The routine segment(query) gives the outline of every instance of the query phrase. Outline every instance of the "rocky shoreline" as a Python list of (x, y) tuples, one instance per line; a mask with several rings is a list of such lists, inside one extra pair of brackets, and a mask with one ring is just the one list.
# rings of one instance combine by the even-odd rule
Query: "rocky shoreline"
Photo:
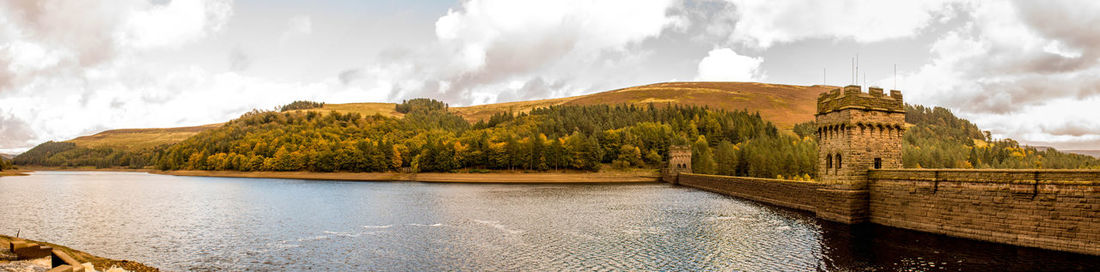
[[(143, 272), (160, 270), (135, 261), (111, 259), (97, 256), (67, 247), (46, 242), (36, 241), (30, 240), (23, 238), (23, 240), (52, 247), (54, 249), (63, 251), (79, 262), (86, 265), (85, 271), (118, 271), (118, 269), (122, 269), (126, 271)], [(45, 271), (50, 269), (50, 257), (26, 260), (17, 260), (14, 254), (9, 251), (8, 244), (12, 241), (13, 237), (0, 234), (0, 266), (0, 270), (7, 271)], [(88, 265), (95, 270), (88, 270)]]

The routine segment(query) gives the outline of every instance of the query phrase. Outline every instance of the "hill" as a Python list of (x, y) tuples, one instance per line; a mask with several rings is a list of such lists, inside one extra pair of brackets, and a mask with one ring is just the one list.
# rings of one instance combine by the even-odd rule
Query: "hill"
[(15, 155), (7, 154), (0, 153), (0, 158), (10, 160), (15, 157)]
[(93, 135), (83, 136), (67, 141), (75, 144), (78, 146), (92, 148), (105, 147), (127, 149), (139, 149), (155, 147), (161, 145), (177, 143), (202, 131), (220, 126), (221, 123), (198, 126), (170, 128), (121, 129), (104, 131)]
[[(489, 119), (492, 115), (504, 112), (525, 113), (537, 108), (559, 105), (607, 105), (626, 104), (644, 105), (652, 103), (659, 106), (672, 105), (684, 105), (705, 106), (713, 109), (736, 110), (746, 110), (750, 112), (759, 112), (764, 119), (773, 122), (779, 129), (790, 130), (794, 124), (813, 120), (817, 94), (837, 87), (817, 85), (807, 86), (742, 82), (669, 82), (630, 87), (586, 95), (551, 99), (490, 104), (450, 108), (452, 112), (472, 123)], [(128, 129), (110, 130), (66, 141), (86, 148), (108, 147), (129, 150), (150, 148), (161, 145), (177, 143), (202, 131), (221, 126), (221, 123), (200, 126), (168, 128)], [(324, 104), (319, 108), (292, 110), (288, 112), (311, 112), (328, 113), (334, 111), (344, 114), (357, 113), (367, 116), (378, 114), (387, 117), (404, 117), (403, 113), (395, 111), (396, 103), (346, 103), (342, 104)]]
[[(500, 103), (450, 108), (452, 112), (472, 123), (489, 119), (492, 115), (503, 112), (525, 113), (537, 108), (561, 105), (614, 105), (625, 104), (644, 105), (652, 103), (661, 106), (672, 104), (679, 105), (706, 106), (713, 109), (736, 110), (746, 110), (750, 112), (760, 112), (761, 116), (774, 123), (781, 129), (789, 130), (795, 124), (812, 120), (816, 109), (816, 99), (818, 94), (837, 87), (820, 85), (808, 86), (759, 83), (752, 82), (668, 82), (631, 87), (579, 96), (539, 100)], [(348, 104), (325, 104), (319, 108), (296, 111), (336, 112), (345, 113), (354, 112), (366, 115), (380, 114), (389, 117), (400, 117), (404, 115), (393, 110), (395, 103), (352, 103)]]
[(1078, 154), (1090, 156), (1098, 158), (1100, 158), (1100, 150), (1063, 150), (1063, 152)]

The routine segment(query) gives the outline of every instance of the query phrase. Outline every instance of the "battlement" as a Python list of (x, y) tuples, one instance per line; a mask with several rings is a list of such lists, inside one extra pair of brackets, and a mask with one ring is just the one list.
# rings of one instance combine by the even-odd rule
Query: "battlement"
[(860, 109), (891, 112), (904, 113), (904, 105), (901, 92), (897, 90), (891, 90), (888, 96), (884, 94), (883, 89), (876, 87), (870, 87), (868, 93), (861, 92), (861, 87), (857, 85), (850, 85), (842, 88), (837, 88), (819, 95), (817, 106), (817, 113), (822, 114), (847, 109)]

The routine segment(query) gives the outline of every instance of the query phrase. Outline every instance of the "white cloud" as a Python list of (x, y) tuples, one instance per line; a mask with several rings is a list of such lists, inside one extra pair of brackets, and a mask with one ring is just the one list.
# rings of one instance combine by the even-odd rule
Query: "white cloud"
[(757, 57), (750, 57), (737, 54), (736, 52), (729, 48), (717, 48), (710, 51), (707, 56), (700, 61), (698, 67), (698, 74), (695, 79), (698, 81), (757, 81), (762, 79), (762, 75), (759, 67), (764, 59)]
[[(229, 2), (220, 0), (190, 1), (173, 1), (164, 5), (134, 0), (100, 1), (42, 1), (0, 2), (0, 66), (0, 106), (3, 116), (0, 120), (4, 141), (0, 141), (0, 149), (27, 148), (29, 144), (50, 140), (63, 140), (96, 130), (130, 126), (161, 126), (178, 123), (178, 114), (194, 112), (180, 108), (175, 117), (166, 118), (162, 110), (172, 108), (166, 104), (180, 94), (173, 94), (161, 84), (175, 76), (175, 71), (162, 71), (157, 67), (147, 67), (135, 58), (140, 51), (159, 48), (174, 48), (200, 40), (221, 29), (231, 14)], [(133, 103), (145, 98), (159, 99), (160, 103)], [(173, 91), (193, 93), (192, 86)], [(210, 104), (208, 100), (187, 105)]]
[(910, 37), (943, 16), (949, 16), (950, 6), (947, 1), (865, 0), (827, 1), (801, 0), (778, 0), (768, 1), (746, 0), (727, 0), (735, 5), (736, 23), (730, 31), (730, 40), (755, 47), (766, 48), (778, 43), (783, 43), (813, 38), (850, 39), (863, 43)]
[(292, 38), (296, 36), (302, 36), (311, 34), (313, 30), (311, 17), (302, 15), (290, 18), (288, 23), (287, 30), (281, 35), (280, 40), (284, 41), (288, 39)]
[(969, 23), (948, 32), (931, 45), (933, 60), (918, 71), (904, 75), (907, 102), (945, 106), (1001, 137), (1009, 137), (1028, 143), (1091, 148), (1100, 147), (1100, 120), (1086, 116), (1099, 116), (1096, 105), (1100, 102), (1100, 46), (1096, 44), (1100, 37), (1095, 31), (1065, 31), (1076, 26), (1100, 23), (1094, 16), (1075, 16), (1100, 13), (1100, 4), (1055, 2), (1039, 5), (1029, 2), (980, 2), (968, 7)]
[(667, 12), (677, 3), (672, 0), (625, 1), (585, 1), (579, 0), (551, 1), (473, 0), (463, 3), (461, 8), (450, 10), (435, 22), (435, 33), (438, 40), (438, 47), (428, 49), (419, 56), (389, 64), (416, 69), (411, 76), (424, 83), (412, 89), (396, 89), (396, 97), (433, 96), (458, 104), (469, 104), (476, 100), (480, 102), (495, 102), (484, 98), (485, 89), (518, 92), (518, 97), (535, 98), (561, 94), (576, 87), (562, 84), (520, 84), (523, 88), (501, 83), (517, 81), (526, 82), (560, 82), (567, 78), (575, 82), (584, 82), (576, 78), (591, 76), (580, 72), (633, 61), (632, 56), (646, 53), (636, 49), (636, 45), (648, 39), (660, 36), (663, 30), (675, 23), (676, 19)]
[(157, 5), (146, 2), (142, 4), (138, 4), (130, 11), (115, 37), (118, 42), (124, 45), (140, 49), (146, 49), (164, 47), (175, 47), (204, 38), (210, 33), (220, 30), (232, 13), (231, 3), (227, 0), (192, 0), (190, 1), (171, 1), (164, 5)]

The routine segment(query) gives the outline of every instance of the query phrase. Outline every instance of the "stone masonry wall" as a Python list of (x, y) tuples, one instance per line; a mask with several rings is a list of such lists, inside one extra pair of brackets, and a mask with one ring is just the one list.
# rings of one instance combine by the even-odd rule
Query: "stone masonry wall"
[(819, 201), (817, 190), (819, 185), (811, 182), (760, 178), (693, 174), (681, 173), (678, 179), (679, 185), (691, 187), (726, 195), (762, 202), (778, 206), (814, 212)]
[(783, 207), (812, 212), (822, 219), (847, 223), (860, 223), (845, 221), (852, 214), (865, 214), (871, 223), (887, 226), (986, 241), (1095, 255), (1100, 255), (1100, 170), (982, 170), (960, 169), (892, 169), (888, 170), (870, 170), (868, 189), (862, 193), (849, 190), (836, 190), (828, 185), (802, 181), (695, 174), (681, 174), (676, 178), (681, 185)]
[(1100, 170), (1009, 170), (905, 169), (901, 170), (871, 170), (869, 174), (870, 222), (882, 225), (987, 241), (1096, 255), (1100, 255)]

